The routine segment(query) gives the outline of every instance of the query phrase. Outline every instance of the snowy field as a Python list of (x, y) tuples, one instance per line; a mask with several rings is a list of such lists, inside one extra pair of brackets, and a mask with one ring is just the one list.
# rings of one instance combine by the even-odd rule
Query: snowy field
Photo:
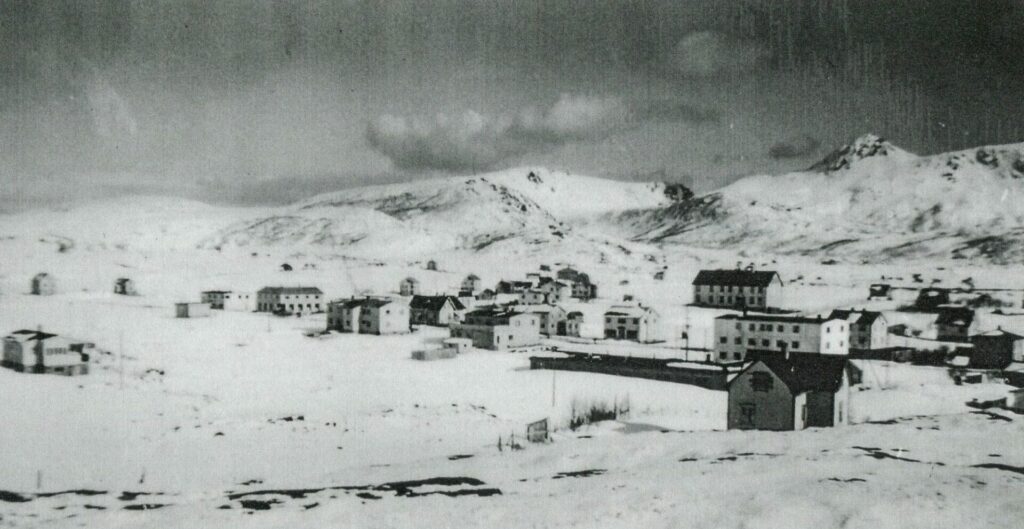
[[(422, 328), (406, 336), (306, 335), (324, 328), (324, 315), (293, 318), (215, 311), (211, 318), (174, 319), (172, 302), (197, 299), (202, 289), (231, 288), (253, 291), (264, 285), (318, 285), (330, 298), (395, 290), (401, 278), (414, 274), (430, 291), (451, 291), (469, 271), (480, 274), (486, 283), (521, 277), (542, 263), (555, 264), (575, 247), (547, 246), (511, 257), (498, 251), (451, 255), (438, 272), (426, 272), (420, 259), (354, 258), (311, 247), (196, 249), (189, 238), (202, 223), (228, 221), (237, 213), (197, 206), (186, 215), (168, 205), (136, 212), (161, 229), (123, 229), (102, 215), (101, 206), (52, 220), (26, 214), (0, 222), (0, 321), (4, 332), (33, 327), (91, 341), (112, 354), (96, 357), (90, 375), (74, 378), (24, 375), (0, 368), (0, 526), (29, 527), (641, 527), (1017, 527), (1024, 516), (1024, 416), (979, 414), (964, 403), (1001, 397), (1010, 388), (997, 383), (955, 386), (944, 369), (862, 361), (865, 383), (852, 392), (851, 427), (783, 433), (725, 431), (726, 394), (685, 385), (591, 374), (528, 370), (528, 355), (473, 350), (452, 360), (413, 362), (409, 354), (445, 337), (444, 329)], [(593, 316), (628, 293), (653, 306), (664, 316), (666, 343), (635, 348), (636, 354), (676, 357), (684, 328), (694, 348), (710, 345), (713, 319), (723, 311), (688, 307), (691, 279), (699, 267), (728, 266), (751, 258), (723, 251), (661, 250), (638, 245), (612, 259), (575, 262), (601, 285), (601, 299), (578, 308)], [(866, 302), (867, 285), (900, 270), (900, 266), (823, 266), (810, 259), (758, 259), (787, 277), (786, 306), (810, 315), (849, 305), (893, 312), (903, 301)], [(927, 278), (953, 285), (969, 275), (1018, 288), (1024, 284), (1019, 268), (961, 269), (951, 264), (917, 263)], [(573, 403), (629, 403), (629, 417), (572, 431), (565, 427)], [(498, 451), (498, 439), (524, 435), (526, 423), (548, 417), (559, 428), (552, 443)], [(58, 277), (57, 296), (27, 296), (30, 276), (44, 269)], [(122, 298), (108, 293), (115, 277), (134, 278), (142, 295)], [(983, 327), (1024, 328), (1022, 316), (984, 314)], [(102, 222), (82, 227), (80, 215), (96, 215)], [(663, 282), (652, 278), (665, 262), (669, 267)], [(590, 324), (584, 334), (598, 337), (601, 327)], [(278, 271), (283, 261), (295, 265), (296, 272)], [(73, 234), (71, 251), (56, 249)]]

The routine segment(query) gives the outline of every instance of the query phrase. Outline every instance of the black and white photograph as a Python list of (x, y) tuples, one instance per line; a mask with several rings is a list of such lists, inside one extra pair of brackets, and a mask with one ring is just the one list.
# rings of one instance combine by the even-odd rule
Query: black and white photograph
[(1024, 0), (0, 0), (0, 528), (598, 528), (791, 529), (1020, 528), (1024, 512)]

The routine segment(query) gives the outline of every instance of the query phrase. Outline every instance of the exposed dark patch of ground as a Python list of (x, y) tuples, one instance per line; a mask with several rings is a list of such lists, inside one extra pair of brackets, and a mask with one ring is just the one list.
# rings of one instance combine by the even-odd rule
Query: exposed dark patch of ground
[(27, 502), (31, 501), (31, 497), (26, 496), (13, 492), (2, 490), (0, 490), (0, 501), (12, 503), (20, 503)]
[(356, 494), (357, 497), (364, 499), (377, 500), (382, 499), (382, 497), (369, 492), (361, 492)]
[(474, 457), (470, 454), (457, 454), (455, 455), (448, 456), (448, 460), (453, 460), (451, 461), (465, 459)]
[(691, 458), (693, 457), (689, 458), (685, 458), (679, 459), (679, 462), (694, 462), (699, 460), (696, 458)]
[[(342, 491), (346, 494), (355, 493), (354, 495), (362, 499), (376, 500), (384, 498), (380, 493), (389, 492), (398, 497), (416, 497), (432, 495), (443, 495), (451, 497), (468, 496), (479, 496), (483, 497), (502, 494), (499, 488), (480, 487), (486, 483), (474, 478), (464, 477), (436, 477), (420, 480), (390, 482), (377, 485), (351, 486), (333, 486), (318, 488), (294, 489), (270, 489), (231, 493), (227, 495), (228, 500), (239, 501), (243, 508), (251, 510), (266, 510), (282, 502), (273, 496), (282, 496), (292, 499), (304, 499), (309, 496), (330, 491)], [(418, 489), (425, 486), (436, 487), (453, 487), (449, 489), (422, 491)], [(314, 503), (303, 507), (312, 508), (320, 504)], [(337, 497), (331, 494), (331, 498)]]
[(1024, 467), (1020, 467), (997, 463), (985, 463), (973, 465), (974, 468), (996, 469), (1014, 473), (1024, 475)]
[(269, 510), (273, 504), (280, 504), (281, 502), (275, 499), (263, 500), (241, 500), (240, 503), (244, 509), (257, 510)]
[(137, 504), (127, 505), (123, 508), (126, 510), (153, 510), (161, 508), (168, 506), (168, 504), (152, 503), (145, 503), (141, 504)]
[(605, 469), (587, 469), (587, 470), (564, 472), (557, 473), (552, 479), (575, 478), (587, 477), (601, 475), (608, 471)]
[(136, 499), (141, 496), (153, 495), (156, 493), (146, 492), (139, 492), (123, 491), (118, 499), (122, 501), (132, 501)]
[(945, 466), (945, 463), (941, 462), (930, 462), (894, 455), (879, 448), (854, 446), (853, 448), (864, 451), (869, 456), (880, 460), (885, 459), (889, 459), (907, 462), (931, 464), (939, 466)]
[(832, 481), (844, 483), (861, 482), (866, 482), (866, 480), (861, 478), (849, 478), (845, 479), (834, 477), (826, 479), (829, 481)]
[(39, 493), (33, 495), (38, 498), (45, 498), (66, 495), (94, 496), (107, 494), (107, 491), (92, 490), (84, 489), (75, 489), (71, 490)]
[(987, 411), (973, 411), (972, 414), (986, 415), (989, 420), (995, 420), (1007, 422), (1012, 422), (1014, 419), (1002, 415)]

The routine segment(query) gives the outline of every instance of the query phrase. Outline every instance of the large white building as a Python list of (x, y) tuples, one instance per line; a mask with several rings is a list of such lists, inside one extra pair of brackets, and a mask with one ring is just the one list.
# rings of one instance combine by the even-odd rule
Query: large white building
[(850, 325), (850, 338), (849, 342), (851, 350), (872, 350), (883, 349), (888, 346), (888, 326), (886, 320), (882, 312), (851, 309), (847, 310), (833, 310), (828, 319), (846, 319)]
[(659, 326), (660, 316), (653, 308), (639, 305), (621, 305), (612, 307), (604, 313), (604, 333), (606, 338), (632, 340), (644, 343), (656, 341), (661, 338)]
[(256, 296), (248, 292), (241, 292), (225, 290), (208, 290), (201, 292), (201, 302), (210, 304), (210, 309), (221, 310), (251, 312), (256, 309)]
[(502, 307), (490, 307), (474, 310), (465, 314), (461, 323), (453, 325), (451, 329), (451, 338), (468, 338), (472, 340), (474, 347), (497, 350), (505, 350), (513, 348), (531, 346), (540, 343), (540, 315)]
[(318, 312), (323, 311), (323, 293), (318, 287), (265, 287), (257, 292), (257, 311), (266, 312), (296, 314)]
[(773, 271), (760, 271), (738, 269), (734, 270), (700, 270), (693, 282), (693, 304), (716, 307), (762, 309), (782, 306), (783, 284), (779, 274)]
[(849, 351), (850, 325), (845, 318), (813, 318), (792, 316), (744, 315), (732, 314), (715, 318), (715, 356), (719, 362), (731, 362), (745, 360), (750, 352), (776, 352), (839, 355), (847, 355)]

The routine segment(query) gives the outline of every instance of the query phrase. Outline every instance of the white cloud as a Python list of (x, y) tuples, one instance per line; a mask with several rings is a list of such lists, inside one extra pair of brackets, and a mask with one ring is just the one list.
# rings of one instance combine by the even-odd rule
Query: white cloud
[(678, 72), (691, 77), (711, 77), (727, 74), (742, 74), (752, 72), (770, 57), (767, 50), (755, 42), (736, 40), (716, 31), (701, 31), (691, 33), (681, 39), (673, 49), (669, 57), (669, 65)]

